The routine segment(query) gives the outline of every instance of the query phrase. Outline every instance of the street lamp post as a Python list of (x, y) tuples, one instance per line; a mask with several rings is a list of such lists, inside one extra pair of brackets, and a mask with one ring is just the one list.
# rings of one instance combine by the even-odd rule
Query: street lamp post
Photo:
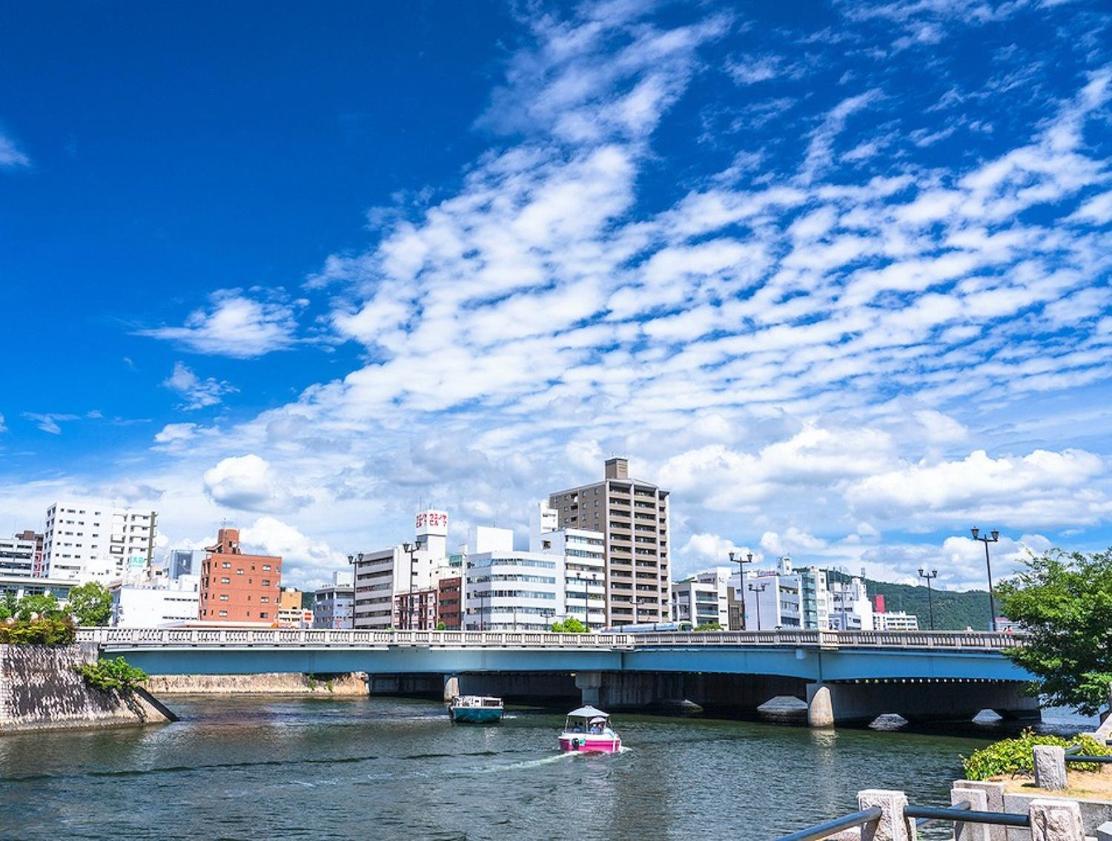
[(762, 593), (764, 592), (768, 585), (767, 583), (762, 583), (758, 585), (752, 584), (748, 584), (748, 590), (756, 593), (755, 598), (757, 618), (757, 631), (761, 630), (760, 607), (760, 598)]
[(925, 579), (928, 590), (928, 601), (929, 619), (930, 631), (935, 630), (933, 611), (932, 588), (932, 581), (936, 578), (938, 574), (937, 570), (927, 571), (923, 569), (918, 569), (918, 575)]
[(979, 536), (979, 529), (974, 526), (971, 530), (972, 538), (983, 543), (985, 549), (986, 567), (990, 607), (990, 628), (994, 633), (997, 629), (996, 616), (989, 549), (989, 544), (998, 542), (999, 538), (999, 531), (994, 529), (990, 532), (990, 536)]
[(739, 566), (739, 585), (738, 590), (742, 595), (741, 604), (742, 616), (740, 617), (742, 629), (745, 629), (744, 600), (744, 565), (752, 563), (754, 559), (753, 552), (747, 552), (744, 558), (733, 551), (729, 551), (729, 558), (731, 563), (737, 563)]
[(409, 587), (408, 608), (406, 612), (408, 629), (413, 631), (414, 625), (415, 577), (416, 555), (419, 546), (406, 542), (402, 544), (402, 551), (409, 555), (410, 560), (409, 577)]

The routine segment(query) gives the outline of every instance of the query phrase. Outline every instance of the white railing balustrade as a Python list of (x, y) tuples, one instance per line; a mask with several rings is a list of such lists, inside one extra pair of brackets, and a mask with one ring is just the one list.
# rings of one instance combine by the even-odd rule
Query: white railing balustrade
[(813, 630), (738, 631), (694, 633), (581, 634), (511, 631), (385, 631), (313, 629), (116, 628), (112, 627), (78, 628), (78, 642), (94, 642), (109, 648), (193, 647), (356, 648), (396, 646), (400, 647), (562, 649), (628, 650), (632, 649), (725, 647), (732, 648), (783, 647), (837, 649), (842, 648), (875, 648), (948, 650), (1002, 650), (1022, 645), (1022, 635), (1006, 633), (934, 631), (924, 632), (821, 631)]

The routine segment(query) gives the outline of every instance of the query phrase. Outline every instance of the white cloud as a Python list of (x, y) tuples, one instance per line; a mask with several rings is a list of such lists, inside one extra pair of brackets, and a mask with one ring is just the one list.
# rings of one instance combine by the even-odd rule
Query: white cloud
[(14, 141), (8, 137), (0, 134), (0, 167), (29, 167), (31, 162), (28, 156), (21, 151), (16, 145)]
[(172, 373), (162, 385), (183, 394), (187, 402), (181, 407), (187, 410), (194, 410), (219, 404), (224, 395), (238, 390), (226, 382), (210, 378), (201, 379), (183, 363), (179, 361), (174, 366)]
[(248, 297), (237, 290), (223, 290), (212, 294), (210, 309), (198, 309), (189, 314), (182, 327), (164, 327), (140, 330), (137, 334), (175, 342), (197, 353), (229, 356), (237, 358), (250, 358), (289, 348), (294, 344), (297, 327), (292, 307), (284, 303), (263, 301)]
[(266, 460), (254, 454), (224, 458), (216, 466), (204, 472), (204, 488), (214, 502), (234, 508), (246, 510), (283, 512), (302, 508), (311, 501), (309, 497), (291, 492), (289, 486), (274, 473)]
[(298, 586), (304, 589), (314, 589), (330, 582), (329, 578), (330, 572), (349, 568), (345, 554), (334, 550), (325, 542), (312, 539), (296, 528), (272, 516), (262, 516), (240, 531), (241, 543), (247, 548), (263, 554), (280, 556), (283, 560), (282, 580), (284, 585)]
[(62, 430), (60, 423), (70, 421), (79, 420), (81, 416), (76, 414), (66, 413), (40, 413), (24, 412), (23, 417), (35, 422), (38, 428), (42, 431), (55, 435), (60, 435)]

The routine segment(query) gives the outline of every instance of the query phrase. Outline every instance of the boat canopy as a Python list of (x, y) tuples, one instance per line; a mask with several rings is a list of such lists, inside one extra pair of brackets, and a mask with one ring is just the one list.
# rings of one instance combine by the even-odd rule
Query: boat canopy
[(591, 721), (597, 719), (601, 719), (605, 721), (609, 719), (608, 714), (592, 706), (585, 706), (568, 713), (567, 718), (585, 719)]

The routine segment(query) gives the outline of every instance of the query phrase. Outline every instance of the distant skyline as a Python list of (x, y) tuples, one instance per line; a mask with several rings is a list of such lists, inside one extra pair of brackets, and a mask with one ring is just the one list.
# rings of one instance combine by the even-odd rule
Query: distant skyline
[(1096, 0), (894, 0), (888, 3), (658, 4), (617, 0), (577, 5), (502, 3), (326, 4), (39, 4), (8, 9), (0, 39), (0, 272), (5, 317), (0, 339), (0, 530), (40, 528), (49, 503), (86, 495), (159, 510), (163, 547), (205, 546), (226, 517), (258, 551), (283, 555), (289, 585), (324, 584), (349, 554), (408, 539), (420, 505), (449, 510), (453, 547), (473, 523), (512, 526), (524, 539), (531, 507), (552, 491), (600, 479), (607, 455), (628, 455), (633, 475), (671, 489), (673, 577), (724, 561), (731, 548), (913, 583), (920, 565), (939, 569), (938, 587), (984, 587), (983, 554), (968, 528), (1000, 529), (993, 574), (1007, 576), (1027, 548), (1104, 549), (1112, 543), (1112, 14)]

